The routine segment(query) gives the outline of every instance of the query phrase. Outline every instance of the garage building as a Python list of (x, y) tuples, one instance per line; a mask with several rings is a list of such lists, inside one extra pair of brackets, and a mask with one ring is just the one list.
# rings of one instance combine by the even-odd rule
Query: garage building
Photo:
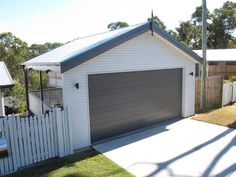
[(201, 62), (202, 58), (190, 49), (179, 42), (152, 22), (148, 22), (121, 29), (77, 39), (49, 52), (24, 63), (26, 71), (30, 69), (46, 71), (60, 75), (63, 98), (63, 106), (69, 107), (72, 127), (73, 147), (77, 149), (89, 146), (108, 139), (123, 135), (130, 132), (156, 125), (161, 122), (190, 116), (194, 114), (195, 88), (195, 64)]

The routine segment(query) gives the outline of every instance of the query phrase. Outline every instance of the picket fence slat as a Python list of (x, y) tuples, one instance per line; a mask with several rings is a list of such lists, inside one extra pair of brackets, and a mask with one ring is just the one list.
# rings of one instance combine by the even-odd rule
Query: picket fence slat
[(52, 117), (53, 115), (51, 110), (49, 113), (49, 120), (48, 118), (49, 124), (49, 131), (50, 135), (51, 147), (51, 154), (50, 158), (54, 156), (56, 154), (54, 144), (55, 146), (54, 142), (53, 131), (53, 126), (54, 128), (53, 123)]
[(47, 159), (51, 157), (51, 151), (50, 147), (51, 143), (50, 142), (49, 127), (49, 120), (48, 115), (46, 115), (45, 122), (45, 129), (46, 135), (45, 139), (46, 137), (47, 149), (46, 147), (47, 155), (46, 157)]
[(45, 118), (45, 132), (46, 138), (45, 136), (46, 140), (47, 146), (46, 152), (47, 150), (47, 155), (46, 159), (49, 159), (50, 157), (50, 141), (49, 128), (48, 121), (49, 117), (48, 119), (48, 113)]
[(42, 127), (43, 141), (43, 159), (48, 159), (48, 153), (47, 146), (46, 133), (46, 129), (45, 118), (46, 117), (42, 116)]
[(26, 117), (28, 118), (25, 118), (26, 123), (25, 127), (27, 128), (25, 128), (26, 132), (26, 144), (28, 148), (28, 154), (27, 152), (28, 156), (28, 164), (26, 165), (29, 165), (33, 163), (33, 157), (31, 145), (30, 129), (29, 123), (30, 119), (31, 118)]
[(21, 119), (18, 117), (16, 117), (16, 129), (18, 137), (19, 154), (19, 160), (20, 158), (19, 163), (20, 161), (19, 166), (23, 166), (25, 165), (24, 162), (24, 158), (23, 145), (22, 138), (22, 134), (21, 129), (22, 131), (21, 123)]
[(40, 154), (41, 160), (45, 160), (44, 155), (44, 149), (43, 145), (44, 147), (43, 140), (43, 135), (42, 120), (42, 115), (40, 115), (38, 120), (39, 130), (38, 128), (39, 134), (39, 142), (42, 142), (38, 144), (40, 144)]
[(33, 118), (31, 117), (29, 118), (30, 122), (29, 120), (30, 126), (29, 124), (30, 128), (30, 137), (31, 141), (32, 155), (33, 163), (36, 163), (37, 161), (36, 147), (35, 136), (36, 136), (34, 131), (34, 127)]
[(9, 154), (8, 158), (4, 158), (4, 161), (6, 164), (5, 168), (8, 173), (14, 170), (13, 161), (12, 155), (12, 151), (11, 147), (12, 147), (10, 140), (9, 127), (9, 120), (7, 116), (4, 120), (3, 118), (3, 122), (4, 130), (3, 128), (4, 139), (5, 137), (8, 145), (9, 145), (9, 149), (8, 154)]
[(58, 120), (57, 113), (57, 109), (55, 108), (53, 112), (53, 115), (54, 119), (52, 119), (54, 127), (53, 125), (53, 136), (56, 138), (53, 139), (55, 144), (54, 148), (55, 146), (55, 151), (54, 155), (57, 154), (59, 154), (59, 150), (58, 141), (59, 135), (57, 133), (57, 128), (58, 130), (57, 123), (57, 122), (61, 120), (59, 118)]

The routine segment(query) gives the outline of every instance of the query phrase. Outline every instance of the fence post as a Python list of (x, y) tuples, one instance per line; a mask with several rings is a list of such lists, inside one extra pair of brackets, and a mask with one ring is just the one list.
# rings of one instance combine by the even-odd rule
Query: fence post
[(63, 137), (62, 122), (61, 110), (60, 108), (56, 108), (56, 118), (57, 130), (58, 146), (59, 157), (63, 157), (65, 153), (64, 154), (64, 149), (63, 142), (64, 144)]

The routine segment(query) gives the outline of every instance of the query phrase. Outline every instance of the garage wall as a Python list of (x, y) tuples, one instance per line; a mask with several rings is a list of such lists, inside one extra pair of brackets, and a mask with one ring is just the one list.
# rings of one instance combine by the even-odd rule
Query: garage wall
[[(83, 147), (90, 146), (90, 128), (88, 86), (88, 74), (109, 73), (133, 71), (152, 70), (172, 68), (183, 68), (183, 102), (182, 100), (183, 108), (183, 118), (194, 114), (194, 103), (195, 77), (190, 75), (190, 72), (195, 72), (195, 61), (187, 55), (165, 40), (158, 36), (152, 36), (151, 32), (147, 32), (112, 49), (62, 74), (63, 86), (63, 92), (64, 104), (70, 108), (72, 123), (72, 128), (74, 149), (78, 149)], [(74, 86), (75, 82), (80, 84), (80, 88), (77, 90)]]

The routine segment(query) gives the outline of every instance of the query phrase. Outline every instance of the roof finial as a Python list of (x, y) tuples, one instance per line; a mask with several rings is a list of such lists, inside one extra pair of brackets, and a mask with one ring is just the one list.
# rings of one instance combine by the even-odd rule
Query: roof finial
[(151, 19), (150, 26), (152, 37), (153, 35), (153, 18), (154, 20), (153, 9), (151, 12)]
[(153, 14), (153, 10), (152, 8), (151, 15), (151, 22), (153, 22), (154, 15)]

